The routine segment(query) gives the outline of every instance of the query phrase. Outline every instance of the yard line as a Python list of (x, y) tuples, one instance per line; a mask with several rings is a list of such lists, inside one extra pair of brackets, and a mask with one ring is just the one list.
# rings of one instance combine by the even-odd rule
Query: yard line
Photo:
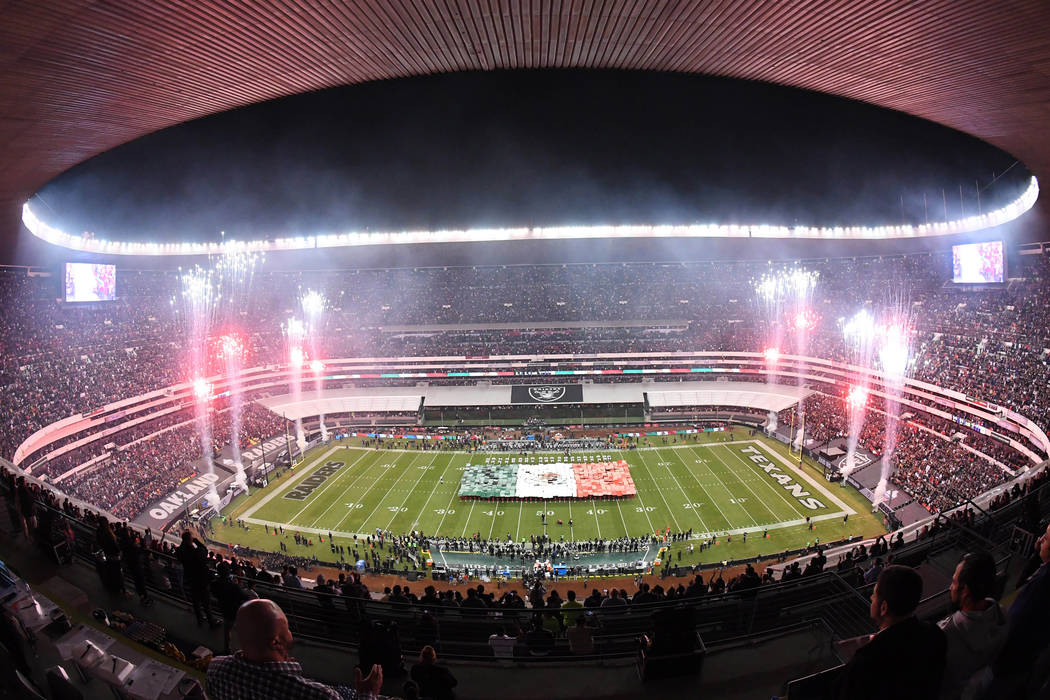
[(568, 502), (569, 511), (570, 531), (570, 541), (574, 541), (574, 536), (573, 532), (574, 528), (572, 524), (572, 518), (573, 520), (572, 511), (572, 498)]
[(602, 539), (600, 524), (598, 520), (597, 508), (595, 505), (593, 498), (590, 500), (592, 508), (591, 509), (595, 519), (598, 532), (598, 540)]
[(288, 490), (292, 485), (297, 483), (303, 479), (314, 470), (319, 463), (339, 450), (350, 449), (341, 445), (337, 445), (332, 447), (315, 459), (315, 463), (301, 470), (299, 475), (291, 477), (284, 485), (263, 496), (259, 502), (246, 509), (241, 515), (242, 518), (247, 518), (252, 516), (261, 508), (278, 495)]
[[(470, 518), (472, 517), (472, 513), (474, 508), (475, 500), (472, 500), (470, 510), (464, 524), (463, 530), (460, 537), (465, 537), (467, 528), (470, 522)], [(520, 512), (519, 515), (520, 518)]]
[[(441, 528), (450, 508), (455, 500), (458, 493), (458, 488), (454, 488), (449, 502), (446, 507), (444, 512), (433, 534), (434, 536), (438, 536), (441, 532)], [(454, 458), (450, 463), (450, 467), (452, 462), (456, 462)]]
[[(764, 499), (759, 496), (756, 491), (749, 486), (747, 481), (740, 476), (733, 472), (739, 482), (743, 484), (755, 497), (756, 500), (765, 508), (772, 518), (772, 522), (778, 522), (780, 519), (771, 509), (766, 503)], [(739, 458), (739, 455), (731, 448), (727, 448), (733, 456)], [(753, 470), (749, 470), (753, 474), (754, 474)]]
[(521, 514), (523, 509), (522, 502), (518, 502), (519, 509), (519, 513), (518, 517), (516, 530), (515, 535), (515, 541), (518, 541), (520, 533), (520, 522)]
[[(420, 476), (417, 480), (400, 506), (398, 506), (399, 510), (394, 512), (386, 527), (389, 530), (394, 520), (400, 511), (400, 508), (404, 508), (408, 501), (414, 494), (416, 488), (422, 479), (427, 474), (427, 469), (423, 468), (420, 468)], [(436, 453), (434, 457), (428, 466), (432, 467), (438, 456)]]
[[(439, 478), (438, 486), (442, 483), (444, 477), (448, 472), (455, 460), (455, 452), (450, 458), (449, 462)], [(419, 517), (421, 519), (426, 511), (426, 508), (434, 494), (438, 491), (435, 487), (431, 492), (420, 510)], [(454, 499), (456, 492), (454, 489), (453, 494)], [(417, 521), (417, 524), (421, 525), (421, 521)]]
[(624, 528), (625, 536), (630, 537), (630, 534), (623, 515), (620, 506), (619, 500), (615, 502), (623, 524)]
[[(649, 523), (650, 529), (650, 534), (655, 531), (647, 510), (645, 505), (641, 498), (641, 494), (636, 494), (636, 498), (637, 498)], [(622, 451), (618, 451), (619, 456), (626, 461)]]
[(493, 508), (492, 513), (493, 514), (492, 521), (490, 525), (490, 531), (488, 539), (491, 541), (496, 517), (496, 513), (498, 512), (498, 508)]
[[(380, 497), (375, 508), (369, 514), (361, 523), (362, 528), (368, 523), (385, 499)], [(380, 476), (359, 499), (363, 502), (367, 496), (384, 477)], [(412, 456), (409, 466), (404, 469), (406, 474), (413, 465), (418, 456)], [(394, 482), (392, 486), (398, 484), (404, 476), (403, 472)], [(337, 527), (352, 513), (349, 512), (338, 522)], [(395, 461), (395, 468), (396, 468), (397, 461)]]
[[(731, 529), (733, 526), (733, 521), (729, 519), (718, 505), (717, 500), (713, 498), (700, 481), (696, 475), (682, 459), (678, 455), (676, 450), (675, 457), (682, 465), (686, 472), (690, 474), (715, 506), (718, 511), (726, 521)], [(758, 525), (757, 521), (740, 504), (740, 507), (756, 526)], [(734, 498), (733, 494), (716, 476), (716, 478), (722, 486), (724, 490), (728, 493), (730, 498)], [(712, 476), (714, 474), (712, 470)]]
[[(350, 483), (324, 512), (310, 524), (310, 527), (315, 527), (329, 511), (333, 507), (340, 502), (346, 494), (363, 476), (366, 470), (364, 467), (350, 481)], [(349, 466), (344, 474), (344, 475), (351, 472)], [(340, 479), (333, 480), (333, 484), (337, 481)], [(319, 491), (318, 495), (320, 495)]]
[[(665, 504), (671, 517), (674, 521), (677, 531), (682, 532), (684, 531), (678, 522), (663, 493), (663, 491), (656, 482), (656, 478), (649, 469), (643, 453), (638, 453), (641, 455), (642, 463), (646, 470), (650, 478), (656, 486), (656, 490)], [(659, 528), (658, 532), (663, 532), (663, 530)]]

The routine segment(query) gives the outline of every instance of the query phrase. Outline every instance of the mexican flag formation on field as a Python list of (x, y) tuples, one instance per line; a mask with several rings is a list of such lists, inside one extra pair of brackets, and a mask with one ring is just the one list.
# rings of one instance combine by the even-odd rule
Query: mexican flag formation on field
[(634, 496), (637, 492), (626, 460), (586, 463), (549, 462), (536, 464), (522, 463), (467, 465), (464, 469), (459, 492), (460, 498), (581, 498)]

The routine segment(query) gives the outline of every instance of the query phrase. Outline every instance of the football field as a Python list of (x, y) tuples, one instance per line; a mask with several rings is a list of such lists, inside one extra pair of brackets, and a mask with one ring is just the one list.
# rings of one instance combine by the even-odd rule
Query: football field
[(871, 526), (871, 514), (864, 514), (855, 491), (830, 484), (788, 457), (781, 447), (756, 438), (723, 442), (700, 442), (629, 450), (574, 454), (572, 462), (627, 460), (638, 496), (616, 499), (532, 500), (480, 500), (459, 498), (460, 479), (467, 465), (564, 461), (558, 454), (473, 453), (409, 450), (370, 449), (334, 442), (314, 450), (290, 473), (230, 505), (226, 514), (248, 522), (250, 528), (222, 528), (222, 538), (265, 549), (263, 525), (327, 540), (330, 532), (338, 541), (382, 530), (400, 534), (415, 530), (432, 535), (521, 541), (545, 533), (556, 540), (609, 539), (688, 531), (701, 538), (750, 535), (755, 547), (769, 534), (769, 552), (786, 548), (791, 540), (807, 541), (815, 536), (806, 521), (809, 517), (826, 541), (847, 530)]

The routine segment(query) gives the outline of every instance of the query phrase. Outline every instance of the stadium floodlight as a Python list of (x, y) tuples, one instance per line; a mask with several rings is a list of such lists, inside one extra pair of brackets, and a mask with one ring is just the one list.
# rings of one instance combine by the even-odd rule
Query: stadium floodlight
[(780, 357), (780, 353), (779, 348), (774, 347), (766, 348), (763, 354), (765, 359), (767, 363), (772, 364), (776, 364)]
[(192, 385), (193, 394), (198, 401), (206, 401), (211, 395), (212, 385), (203, 378), (193, 378)]
[(952, 221), (917, 225), (831, 227), (721, 224), (602, 226), (566, 226), (560, 227), (381, 232), (352, 232), (275, 238), (268, 240), (165, 244), (153, 242), (113, 242), (90, 235), (72, 235), (50, 225), (39, 218), (27, 202), (23, 205), (22, 222), (32, 234), (49, 243), (77, 251), (122, 255), (201, 255), (224, 254), (229, 251), (247, 252), (284, 251), (320, 248), (386, 245), (412, 245), (426, 243), (457, 243), (526, 240), (652, 238), (755, 238), (866, 240), (912, 238), (975, 232), (1008, 223), (1031, 209), (1039, 197), (1038, 180), (1032, 176), (1027, 187), (1013, 202), (993, 211)]
[(320, 360), (315, 359), (310, 362), (310, 368), (313, 373), (318, 374), (323, 371), (325, 366), (323, 362)]

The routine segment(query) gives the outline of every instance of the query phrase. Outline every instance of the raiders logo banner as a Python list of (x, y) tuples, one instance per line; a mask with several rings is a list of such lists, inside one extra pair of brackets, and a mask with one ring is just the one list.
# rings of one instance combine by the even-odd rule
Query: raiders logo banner
[(570, 384), (568, 385), (529, 385), (525, 386), (519, 385), (512, 386), (511, 397), (511, 404), (579, 403), (583, 403), (583, 387), (579, 384)]

